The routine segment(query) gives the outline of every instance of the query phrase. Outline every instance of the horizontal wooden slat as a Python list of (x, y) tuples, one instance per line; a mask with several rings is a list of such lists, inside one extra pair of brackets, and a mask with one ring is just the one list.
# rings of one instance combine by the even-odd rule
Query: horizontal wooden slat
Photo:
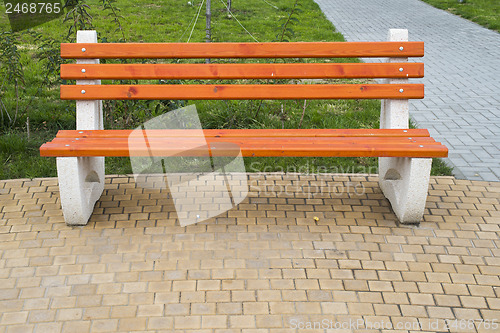
[(422, 57), (424, 53), (424, 42), (294, 42), (292, 43), (97, 43), (93, 44), (87, 43), (61, 43), (61, 58), (67, 58), (189, 58), (296, 58), (361, 57)]
[(267, 129), (223, 130), (216, 129), (212, 130), (151, 130), (143, 131), (121, 130), (79, 131), (60, 131), (54, 140), (43, 145), (40, 150), (42, 156), (196, 156), (204, 156), (208, 154), (208, 146), (214, 156), (234, 155), (241, 149), (243, 156), (372, 156), (443, 157), (447, 156), (447, 148), (430, 137), (427, 130), (415, 129), (347, 129)]
[(66, 79), (202, 79), (315, 79), (340, 78), (413, 78), (424, 77), (424, 63), (326, 63), (266, 64), (65, 64), (61, 65), (61, 78)]
[(384, 144), (389, 143), (395, 145), (416, 143), (429, 145), (440, 144), (430, 137), (406, 138), (369, 137), (333, 137), (335, 138), (327, 137), (206, 137), (169, 137), (165, 138), (146, 136), (142, 137), (118, 138), (85, 138), (81, 139), (61, 138), (57, 138), (53, 140), (53, 144), (70, 145), (68, 146), (76, 145), (82, 147), (100, 147), (129, 145), (131, 146), (143, 144), (146, 140), (149, 145), (163, 148), (164, 144), (174, 147), (188, 146), (193, 147), (204, 146), (207, 142), (211, 144), (222, 143), (234, 143), (239, 145), (258, 144), (264, 145), (273, 144), (294, 144), (298, 145), (306, 143), (314, 145), (343, 144), (351, 144), (355, 139), (367, 143), (374, 144)]
[(78, 138), (115, 138), (142, 137), (146, 131), (147, 137), (181, 137), (185, 138), (190, 137), (197, 137), (201, 135), (205, 137), (229, 137), (235, 138), (258, 137), (309, 137), (313, 138), (320, 137), (378, 137), (382, 138), (389, 137), (429, 137), (429, 133), (427, 129), (205, 129), (201, 130), (191, 129), (171, 129), (157, 130), (156, 129), (143, 131), (131, 130), (60, 130), (57, 134), (57, 138), (67, 138), (71, 139)]
[(61, 99), (87, 100), (141, 99), (208, 100), (281, 99), (415, 99), (424, 97), (424, 84), (342, 84), (334, 85), (318, 84), (316, 85), (61, 85), (60, 92)]
[[(268, 142), (261, 140), (233, 140), (234, 145), (226, 145), (223, 141), (213, 138), (207, 139), (212, 156), (233, 156), (241, 150), (243, 156), (281, 156), (366, 157), (443, 157), (447, 156), (447, 148), (438, 143), (425, 141), (405, 143), (401, 140), (387, 139), (383, 142), (354, 137), (349, 140), (338, 140), (334, 138), (328, 141), (323, 140), (319, 141), (312, 139), (302, 140), (300, 144), (293, 140), (274, 139)], [(84, 143), (84, 140), (73, 142), (66, 140), (56, 140), (45, 144), (40, 148), (41, 156), (173, 156), (207, 156), (207, 147), (199, 141), (173, 140), (162, 140), (161, 145), (156, 140), (148, 141), (149, 147), (139, 140), (116, 142), (111, 139), (99, 139), (103, 141), (99, 145), (94, 142)]]

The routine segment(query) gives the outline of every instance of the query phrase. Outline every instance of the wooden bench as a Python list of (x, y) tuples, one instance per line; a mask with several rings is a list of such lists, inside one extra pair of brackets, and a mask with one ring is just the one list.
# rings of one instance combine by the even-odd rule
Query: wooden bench
[[(41, 156), (56, 156), (62, 208), (67, 225), (82, 225), (86, 224), (104, 188), (104, 156), (144, 156), (151, 153), (126, 141), (131, 130), (103, 130), (102, 100), (131, 99), (188, 100), (213, 99), (229, 100), (236, 99), (382, 99), (380, 129), (248, 129), (203, 130), (208, 142), (230, 142), (238, 144), (244, 156), (370, 156), (379, 157), (380, 188), (389, 200), (396, 215), (401, 223), (418, 223), (423, 216), (429, 181), (432, 157), (447, 157), (447, 147), (432, 139), (426, 129), (409, 129), (408, 99), (424, 98), (424, 84), (408, 83), (408, 78), (423, 78), (424, 68), (423, 63), (409, 63), (407, 57), (422, 57), (424, 53), (424, 42), (409, 42), (407, 30), (391, 28), (387, 42), (246, 43), (154, 43), (98, 44), (96, 31), (78, 31), (77, 43), (61, 44), (61, 57), (75, 59), (77, 64), (64, 64), (61, 68), (62, 79), (77, 80), (75, 85), (60, 85), (61, 99), (76, 100), (76, 131), (60, 130), (55, 139), (41, 146)], [(275, 63), (271, 61), (266, 63), (208, 64), (99, 64), (99, 59), (136, 58), (144, 59), (211, 58), (344, 58), (387, 57), (387, 63)], [(101, 85), (100, 79), (169, 79), (173, 80), (206, 79), (240, 80), (235, 84), (215, 84)], [(247, 79), (329, 79), (334, 78), (381, 78), (386, 80), (381, 84), (343, 84), (315, 83), (300, 81), (296, 84), (241, 84)], [(165, 141), (165, 152), (172, 152), (189, 137), (189, 130), (158, 130), (154, 139)]]

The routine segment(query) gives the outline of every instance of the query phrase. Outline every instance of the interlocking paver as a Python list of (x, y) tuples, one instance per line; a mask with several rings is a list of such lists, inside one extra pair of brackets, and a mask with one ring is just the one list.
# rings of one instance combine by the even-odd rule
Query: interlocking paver
[[(391, 320), (392, 324), (418, 322), (423, 324), (446, 319), (500, 319), (500, 289), (498, 249), (500, 245), (499, 183), (462, 181), (449, 177), (432, 177), (427, 211), (420, 226), (398, 226), (373, 176), (320, 175), (307, 177), (308, 181), (333, 182), (343, 186), (352, 181), (360, 182), (373, 197), (363, 202), (363, 216), (350, 215), (360, 203), (354, 192), (339, 200), (331, 194), (308, 198), (277, 198), (277, 193), (251, 191), (248, 200), (234, 210), (247, 213), (253, 211), (267, 212), (307, 205), (315, 215), (310, 217), (256, 217), (253, 225), (239, 219), (247, 214), (228, 219), (227, 214), (195, 226), (181, 228), (159, 212), (173, 209), (167, 202), (157, 212), (148, 210), (149, 200), (160, 201), (161, 191), (133, 191), (133, 178), (122, 177), (114, 184), (114, 177), (107, 177), (107, 190), (99, 202), (89, 225), (84, 227), (66, 227), (58, 203), (34, 207), (30, 196), (16, 198), (15, 204), (21, 206), (21, 215), (1, 220), (5, 229), (0, 242), (0, 331), (101, 332), (128, 331), (213, 332), (289, 332), (292, 318), (304, 320), (326, 320), (364, 319), (368, 324)], [(43, 187), (48, 198), (57, 197), (57, 188), (51, 179), (24, 183), (0, 181), (0, 188), (5, 192), (29, 193), (29, 186)], [(271, 188), (275, 180), (284, 184), (298, 181), (302, 175), (253, 175), (250, 180), (257, 184), (264, 180)], [(119, 213), (102, 209), (113, 201), (117, 207), (135, 207), (131, 221), (118, 221)], [(312, 219), (327, 200), (334, 200), (335, 215)], [(29, 211), (51, 216), (51, 223), (23, 215)], [(126, 206), (129, 199), (135, 204)], [(379, 214), (380, 207), (388, 208)]]
[(426, 86), (426, 97), (422, 100), (413, 100), (410, 104), (410, 115), (420, 127), (428, 128), (432, 136), (444, 143), (451, 149), (448, 160), (455, 168), (454, 172), (458, 177), (476, 180), (500, 181), (500, 147), (498, 143), (498, 134), (500, 130), (500, 100), (497, 95), (500, 88), (500, 48), (494, 47), (500, 43), (500, 35), (496, 32), (488, 29), (417, 0), (390, 0), (369, 2), (362, 0), (343, 1), (339, 0), (315, 0), (329, 19), (348, 41), (376, 41), (385, 40), (389, 28), (405, 28), (409, 30), (409, 39), (425, 41), (425, 77), (422, 81)]

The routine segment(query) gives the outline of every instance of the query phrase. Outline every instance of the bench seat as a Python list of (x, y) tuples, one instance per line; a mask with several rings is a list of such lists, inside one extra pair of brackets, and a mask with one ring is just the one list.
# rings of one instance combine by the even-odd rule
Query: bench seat
[(218, 148), (217, 155), (221, 156), (234, 154), (234, 145), (216, 145), (222, 143), (233, 143), (238, 145), (244, 157), (258, 156), (263, 157), (277, 156), (298, 157), (302, 156), (319, 157), (415, 157), (419, 158), (442, 157), (447, 156), (447, 147), (431, 138), (427, 129), (232, 129), (207, 129), (202, 131), (185, 129), (183, 130), (147, 130), (148, 146), (144, 145), (144, 135), (141, 131), (127, 130), (99, 130), (87, 131), (67, 130), (59, 131), (55, 139), (43, 145), (40, 150), (42, 156), (62, 157), (67, 156), (119, 156), (123, 157), (136, 156), (197, 156), (206, 154), (206, 146)]

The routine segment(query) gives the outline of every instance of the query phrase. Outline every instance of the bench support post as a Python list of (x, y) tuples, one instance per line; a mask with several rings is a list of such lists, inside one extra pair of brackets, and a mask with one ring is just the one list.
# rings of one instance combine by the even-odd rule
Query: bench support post
[[(104, 187), (105, 170), (104, 167), (104, 157), (57, 157), (57, 166), (61, 204), (65, 220), (67, 225), (86, 225), (92, 213), (95, 204), (102, 194)], [(102, 101), (98, 100), (84, 101), (81, 100), (76, 102), (76, 126), (77, 130), (103, 130), (103, 124)], [(97, 35), (96, 31), (77, 31), (77, 43), (97, 43)], [(100, 59), (78, 59), (76, 64), (81, 64), (83, 70), (85, 64), (98, 64)], [(77, 80), (77, 85), (100, 84), (100, 80)]]
[[(379, 157), (379, 184), (385, 196), (390, 202), (394, 212), (401, 223), (419, 223), (423, 216), (428, 190), (432, 158)], [(405, 129), (409, 128), (409, 103), (406, 98), (405, 100), (382, 100), (382, 106), (380, 120), (380, 128), (387, 128), (392, 129), (396, 128)], [(388, 41), (408, 41), (408, 31), (405, 29), (389, 29)], [(409, 79), (388, 79), (386, 83), (407, 83)], [(388, 58), (388, 62), (406, 62), (408, 58)]]

